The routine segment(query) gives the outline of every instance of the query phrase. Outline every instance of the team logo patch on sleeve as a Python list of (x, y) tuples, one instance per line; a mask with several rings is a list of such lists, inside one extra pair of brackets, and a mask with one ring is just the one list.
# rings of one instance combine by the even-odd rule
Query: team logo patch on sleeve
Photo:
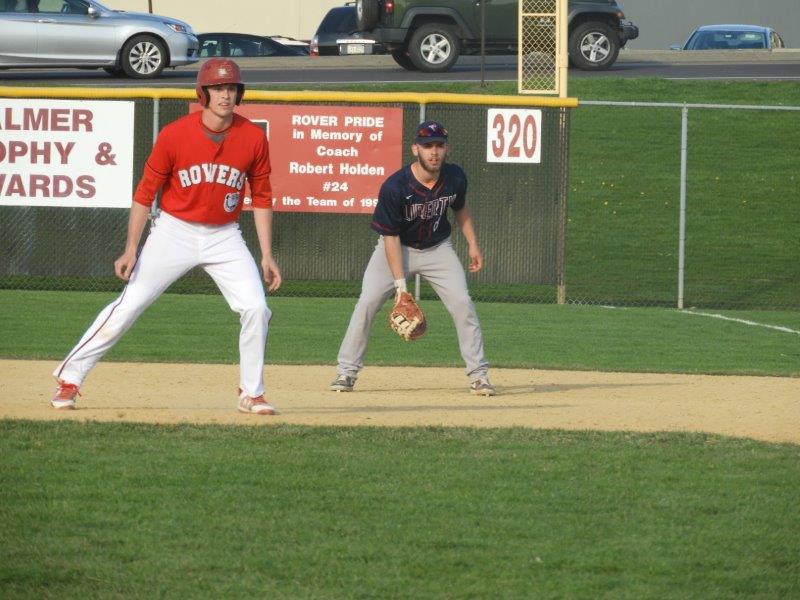
[(226, 194), (224, 200), (224, 210), (229, 213), (234, 212), (239, 203), (240, 197), (240, 193), (236, 192)]

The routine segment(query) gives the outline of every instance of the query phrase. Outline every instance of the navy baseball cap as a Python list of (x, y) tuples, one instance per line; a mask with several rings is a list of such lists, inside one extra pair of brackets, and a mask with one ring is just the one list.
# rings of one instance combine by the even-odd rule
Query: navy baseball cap
[(448, 139), (448, 133), (442, 124), (432, 120), (428, 120), (420, 124), (417, 128), (414, 143), (421, 145), (436, 142), (447, 143)]

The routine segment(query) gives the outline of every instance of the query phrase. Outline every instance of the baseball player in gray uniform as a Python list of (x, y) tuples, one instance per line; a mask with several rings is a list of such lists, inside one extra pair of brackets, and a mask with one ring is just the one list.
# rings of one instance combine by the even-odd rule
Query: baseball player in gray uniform
[(371, 225), (380, 237), (364, 274), (361, 292), (339, 351), (337, 377), (330, 385), (332, 391), (352, 391), (363, 362), (374, 317), (391, 295), (406, 291), (406, 277), (418, 273), (429, 282), (453, 318), (472, 394), (494, 396), (495, 390), (488, 378), (488, 364), (485, 359), (481, 327), (467, 285), (465, 272), (450, 240), (451, 227), (447, 217), (448, 208), (452, 209), (456, 220), (468, 244), (469, 272), (478, 272), (484, 264), (470, 212), (466, 205), (467, 177), (458, 165), (446, 163), (448, 148), (448, 132), (439, 122), (427, 121), (419, 125), (411, 149), (416, 160), (393, 174), (382, 185)]

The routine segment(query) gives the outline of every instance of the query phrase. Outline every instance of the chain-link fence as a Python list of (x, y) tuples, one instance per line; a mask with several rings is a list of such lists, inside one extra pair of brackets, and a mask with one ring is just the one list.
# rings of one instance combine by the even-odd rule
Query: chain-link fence
[[(121, 253), (126, 237), (127, 209), (63, 208), (0, 205), (0, 287), (23, 289), (50, 289), (115, 290), (122, 286), (113, 278), (113, 260)], [(136, 125), (133, 148), (134, 184), (151, 149), (153, 141), (152, 133), (155, 103), (149, 99), (134, 99), (134, 118)], [(1, 194), (9, 194), (8, 188), (3, 186)]]
[[(800, 309), (800, 185), (794, 157), (800, 144), (800, 108), (586, 102), (573, 115), (570, 191), (567, 231), (567, 301), (594, 304), (731, 308)], [(684, 145), (685, 257), (681, 262), (682, 114), (687, 118)]]
[(539, 94), (552, 93), (566, 96), (566, 67), (567, 63), (566, 34), (567, 0), (523, 0), (519, 3), (518, 92), (525, 94)]
[[(468, 200), (488, 263), (474, 279), (475, 296), (484, 300), (553, 301), (554, 287), (563, 281), (563, 237), (565, 214), (569, 108), (542, 107), (541, 133), (542, 160), (537, 164), (486, 163), (487, 110), (484, 105), (438, 103), (427, 104), (427, 117), (442, 121), (450, 129), (451, 161), (461, 165), (469, 176)], [(128, 210), (107, 209), (0, 206), (0, 238), (3, 250), (0, 262), (0, 287), (26, 289), (107, 290), (122, 287), (113, 275), (113, 262), (124, 245)], [(357, 295), (365, 265), (374, 247), (376, 235), (370, 228), (371, 215), (310, 212), (277, 212), (274, 221), (273, 251), (286, 279), (279, 293), (286, 295)], [(187, 113), (188, 103), (182, 99), (161, 99), (155, 111), (150, 101), (136, 100), (134, 171), (139, 176), (152, 143), (152, 122), (155, 114), (160, 127)], [(421, 104), (384, 102), (381, 106), (402, 108), (404, 162), (411, 161), (410, 144), (421, 117)], [(215, 290), (213, 283), (199, 267), (171, 286), (171, 292), (203, 292)], [(240, 220), (245, 240), (257, 254), (257, 239), (251, 216), (244, 212)], [(466, 261), (466, 249), (459, 233), (454, 244)], [(280, 145), (272, 144), (272, 153), (281, 152)], [(355, 101), (347, 106), (365, 106)]]
[[(486, 162), (487, 106), (438, 103), (427, 104), (424, 116), (443, 121), (451, 132), (451, 160), (463, 166), (469, 177), (468, 198), (486, 260), (485, 271), (470, 277), (472, 296), (483, 301), (556, 302), (555, 287), (564, 282), (566, 302), (636, 306), (677, 306), (679, 297), (681, 166), (681, 106), (584, 104), (577, 110), (544, 107), (542, 133), (543, 160), (538, 166)], [(682, 296), (687, 307), (799, 309), (800, 303), (800, 190), (794, 157), (800, 144), (799, 110), (745, 110), (741, 108), (689, 108), (686, 162), (685, 253)], [(0, 212), (0, 287), (26, 289), (119, 290), (122, 284), (114, 278), (112, 264), (124, 245), (127, 209), (1, 207)], [(286, 279), (280, 295), (355, 296), (375, 241), (369, 215), (278, 212), (275, 219), (275, 253)], [(135, 180), (152, 145), (153, 106), (149, 100), (136, 100)], [(395, 102), (403, 111), (404, 163), (411, 159), (408, 146), (422, 114), (419, 103)], [(171, 287), (172, 292), (217, 291), (210, 279), (197, 269)], [(187, 101), (161, 100), (158, 115), (161, 126), (186, 112)], [(252, 219), (246, 213), (241, 220), (246, 240), (257, 253)], [(453, 234), (459, 253), (466, 255), (461, 235)]]

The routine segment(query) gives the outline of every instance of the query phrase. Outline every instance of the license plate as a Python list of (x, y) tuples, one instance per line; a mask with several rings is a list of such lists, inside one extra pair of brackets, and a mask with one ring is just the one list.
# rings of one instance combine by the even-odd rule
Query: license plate
[(346, 44), (346, 54), (365, 54), (365, 46), (362, 44)]

